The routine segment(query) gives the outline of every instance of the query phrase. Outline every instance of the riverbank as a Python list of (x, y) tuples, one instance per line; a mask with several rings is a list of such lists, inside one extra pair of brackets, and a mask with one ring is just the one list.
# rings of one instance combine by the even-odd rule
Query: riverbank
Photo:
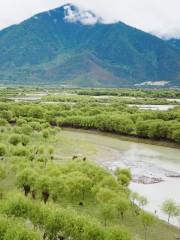
[[(130, 168), (133, 176), (133, 181), (130, 187), (130, 189), (148, 198), (149, 203), (145, 209), (153, 213), (157, 210), (159, 217), (164, 220), (168, 219), (160, 210), (162, 203), (167, 199), (172, 198), (179, 203), (180, 195), (179, 185), (180, 185), (180, 162), (179, 155), (180, 157), (180, 148), (172, 148), (165, 146), (161, 146), (130, 141), (126, 137), (126, 141), (121, 138), (112, 134), (108, 134), (95, 131), (91, 131), (79, 129), (64, 129), (57, 136), (58, 140), (57, 149), (58, 147), (57, 157), (61, 156), (62, 160), (65, 157), (69, 158), (75, 155), (95, 161), (106, 168), (113, 171), (117, 168)], [(177, 221), (172, 221), (173, 225), (178, 225)]]
[(125, 141), (137, 143), (149, 144), (152, 145), (165, 147), (172, 148), (180, 149), (180, 144), (168, 141), (156, 140), (141, 138), (140, 138), (133, 136), (127, 136), (121, 135), (114, 133), (104, 132), (93, 129), (86, 129), (78, 128), (64, 127), (62, 128), (64, 131), (69, 130), (76, 132), (76, 131), (84, 133), (91, 133), (104, 136), (108, 136), (114, 138)]
[[(33, 167), (31, 173), (38, 178), (40, 173), (48, 177), (44, 178), (51, 187), (52, 185), (51, 179), (59, 175), (57, 171), (59, 166), (69, 163), (69, 159), (72, 166), (75, 162), (71, 160), (73, 156), (77, 156), (81, 159), (85, 158), (95, 162), (109, 170), (108, 174), (117, 167), (130, 168), (134, 177), (135, 174), (140, 176), (144, 175), (153, 176), (160, 175), (164, 179), (163, 186), (158, 184), (152, 184), (142, 185), (137, 183), (140, 189), (135, 191), (139, 192), (142, 191), (141, 195), (147, 197), (145, 193), (148, 192), (154, 198), (150, 200), (148, 206), (153, 207), (147, 211), (154, 213), (154, 209), (158, 209), (156, 204), (155, 208), (152, 204), (159, 196), (163, 196), (163, 201), (168, 196), (162, 195), (162, 191), (166, 194), (172, 194), (172, 189), (179, 199), (179, 187), (180, 183), (176, 182), (178, 188), (172, 187), (165, 175), (166, 169), (174, 171), (180, 169), (178, 164), (178, 157), (180, 152), (178, 149), (162, 147), (140, 143), (124, 141), (110, 136), (104, 136), (90, 132), (81, 131), (61, 130), (59, 128), (51, 129), (49, 127), (45, 130), (49, 132), (48, 138), (44, 138), (44, 128), (41, 132), (34, 131), (29, 135), (30, 141), (28, 145), (28, 149), (34, 149), (35, 153), (33, 162), (25, 161), (29, 157), (29, 152), (22, 153), (26, 156), (15, 157), (16, 152), (11, 151), (20, 147), (15, 147), (10, 145), (9, 138), (14, 129), (10, 127), (2, 133), (2, 144), (11, 149), (6, 156), (5, 167), (9, 169), (8, 174), (1, 184), (3, 192), (15, 191), (20, 192), (17, 188), (17, 176), (22, 172), (22, 168)], [(74, 209), (79, 214), (86, 216), (91, 219), (97, 219), (100, 223), (104, 224), (103, 218), (99, 212), (100, 208), (95, 205), (94, 201), (84, 202), (84, 207), (62, 198), (61, 191), (62, 184), (58, 180), (57, 185), (53, 185), (52, 191), (58, 192), (60, 186), (60, 197), (57, 206), (66, 209)], [(127, 230), (131, 235), (133, 240), (142, 240), (144, 235), (144, 230), (140, 216), (137, 216), (134, 211), (130, 210), (126, 212), (123, 222), (119, 219), (111, 217), (108, 226), (117, 226)], [(162, 220), (157, 219), (148, 234), (148, 240), (175, 240), (179, 234), (178, 229)], [(53, 150), (51, 161), (49, 157), (46, 167), (42, 161), (42, 150), (44, 156), (49, 156), (48, 150), (49, 148)], [(134, 192), (133, 184), (128, 187)], [(80, 162), (80, 166), (85, 166), (81, 163), (87, 163), (90, 161)], [(91, 166), (83, 169), (91, 170)], [(93, 170), (93, 175), (99, 171)], [(65, 173), (69, 175), (69, 169)], [(51, 197), (51, 204), (54, 204)], [(16, 176), (12, 176), (16, 171)], [(70, 183), (74, 183), (73, 179)], [(33, 199), (33, 207), (35, 202)], [(12, 197), (12, 202), (15, 200)], [(165, 216), (164, 220), (168, 219)], [(155, 188), (155, 193), (153, 192)]]

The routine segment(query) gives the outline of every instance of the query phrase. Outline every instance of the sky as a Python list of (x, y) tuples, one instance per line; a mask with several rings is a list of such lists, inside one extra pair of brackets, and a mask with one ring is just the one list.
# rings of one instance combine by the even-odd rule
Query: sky
[(13, 24), (16, 24), (40, 12), (55, 8), (60, 6), (66, 3), (70, 3), (75, 4), (80, 8), (86, 10), (91, 10), (100, 17), (104, 19), (104, 22), (110, 23), (112, 22), (121, 21), (127, 24), (147, 32), (149, 32), (163, 38), (180, 38), (180, 0), (68, 0), (70, 1), (62, 0), (0, 0), (0, 29), (2, 29)]

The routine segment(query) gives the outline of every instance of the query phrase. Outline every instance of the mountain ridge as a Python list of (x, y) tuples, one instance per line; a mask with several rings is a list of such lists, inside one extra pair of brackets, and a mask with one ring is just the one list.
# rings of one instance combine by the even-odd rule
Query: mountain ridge
[[(10, 82), (31, 83), (35, 82), (40, 83), (58, 84), (80, 86), (105, 86), (109, 87), (132, 86), (139, 83), (151, 81), (168, 81), (170, 86), (180, 85), (180, 50), (168, 43), (152, 35), (127, 25), (121, 22), (109, 24), (104, 23), (90, 11), (78, 12), (79, 11), (75, 6), (67, 5), (59, 8), (38, 14), (18, 24), (0, 31), (0, 78), (2, 83), (3, 81)], [(67, 20), (67, 13), (65, 6), (71, 7), (72, 12), (71, 16), (72, 20)], [(87, 22), (89, 15), (96, 23)], [(83, 20), (87, 24), (82, 24)]]

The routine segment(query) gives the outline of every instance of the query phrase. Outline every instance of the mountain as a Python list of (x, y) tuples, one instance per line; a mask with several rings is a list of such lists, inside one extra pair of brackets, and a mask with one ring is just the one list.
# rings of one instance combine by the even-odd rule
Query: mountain
[(171, 39), (167, 41), (172, 45), (177, 47), (180, 48), (180, 39)]
[(180, 86), (180, 49), (152, 35), (131, 27), (121, 22), (110, 24), (106, 24), (92, 12), (80, 10), (74, 6), (70, 5), (66, 5), (59, 8), (46, 12), (41, 13), (23, 22), (0, 31), (0, 83), (7, 83), (30, 84), (59, 84), (69, 86), (110, 87), (133, 86), (136, 84), (148, 84), (153, 82), (168, 84), (168, 86)]

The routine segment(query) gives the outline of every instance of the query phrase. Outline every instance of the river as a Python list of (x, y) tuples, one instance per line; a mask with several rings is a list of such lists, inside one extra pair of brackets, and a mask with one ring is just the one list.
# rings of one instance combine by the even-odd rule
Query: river
[[(162, 213), (161, 208), (163, 201), (169, 199), (173, 199), (180, 205), (180, 149), (153, 145), (149, 144), (126, 141), (120, 137), (109, 134), (104, 134), (82, 130), (76, 130), (66, 129), (60, 133), (65, 145), (71, 145), (71, 150), (65, 147), (61, 149), (61, 153), (66, 155), (69, 154), (84, 155), (93, 160), (99, 163), (110, 170), (114, 170), (118, 167), (123, 167), (131, 169), (133, 176), (133, 181), (130, 186), (130, 189), (139, 193), (147, 198), (149, 202), (145, 209), (153, 213), (157, 210), (157, 215), (162, 219), (167, 220), (167, 216)], [(176, 219), (172, 219), (171, 223), (178, 225), (178, 221)]]
[(180, 106), (178, 105), (144, 105), (132, 104), (128, 104), (129, 107), (136, 107), (142, 110), (152, 110), (156, 111), (157, 110), (161, 111), (165, 111), (175, 108), (176, 106)]

